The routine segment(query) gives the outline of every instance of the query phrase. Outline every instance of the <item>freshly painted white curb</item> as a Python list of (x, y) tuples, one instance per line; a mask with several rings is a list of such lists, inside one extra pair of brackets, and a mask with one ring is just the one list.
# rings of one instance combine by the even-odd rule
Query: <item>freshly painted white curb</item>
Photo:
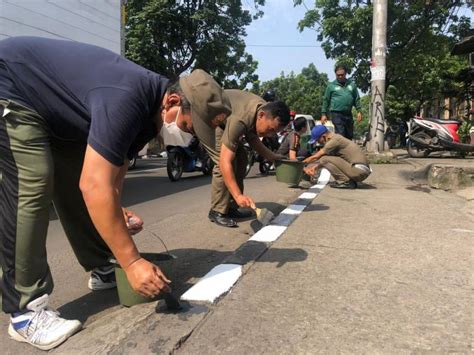
[(249, 241), (267, 242), (272, 242), (278, 239), (284, 232), (287, 228), (286, 226), (274, 225), (270, 225), (261, 229), (250, 238)]
[(181, 297), (182, 300), (195, 301), (206, 301), (212, 303), (220, 296), (229, 290), (241, 276), (242, 272), (242, 266), (233, 264), (220, 264), (214, 268), (200, 280), (197, 284), (192, 287), (185, 293)]
[(281, 212), (281, 214), (291, 214), (289, 215), (300, 214), (306, 207), (306, 205), (291, 205)]
[(315, 187), (319, 187), (317, 186), (319, 185), (322, 185), (323, 188), (329, 181), (331, 175), (329, 171), (328, 170), (323, 168), (321, 171), (319, 178), (318, 177), (318, 185), (317, 185), (313, 186)]
[[(182, 300), (193, 301), (204, 301), (212, 303), (222, 295), (230, 290), (240, 277), (242, 273), (242, 266), (234, 264), (222, 264), (215, 267), (199, 281), (185, 293), (181, 297)], [(263, 228), (253, 235), (249, 240), (268, 243), (276, 241), (286, 230), (289, 226), (285, 225), (272, 224)], [(319, 193), (311, 192), (305, 192), (298, 198), (307, 200), (304, 205), (299, 205), (293, 204), (289, 206), (279, 214), (295, 215), (299, 215), (306, 207)], [(311, 189), (319, 189), (320, 191), (325, 187), (329, 180), (330, 174), (328, 170), (322, 169), (317, 184), (311, 187)]]
[(299, 197), (299, 199), (304, 199), (313, 200), (317, 195), (317, 193), (311, 192), (306, 192), (302, 194)]

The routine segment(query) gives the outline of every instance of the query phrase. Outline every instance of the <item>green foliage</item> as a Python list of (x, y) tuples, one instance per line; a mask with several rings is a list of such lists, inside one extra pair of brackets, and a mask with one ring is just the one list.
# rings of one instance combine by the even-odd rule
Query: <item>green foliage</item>
[(279, 77), (261, 84), (258, 81), (251, 90), (259, 96), (266, 90), (271, 88), (276, 91), (277, 98), (283, 101), (289, 106), (290, 110), (303, 114), (310, 114), (317, 119), (321, 116), (321, 107), (325, 89), (328, 83), (328, 79), (327, 75), (323, 73), (319, 73), (315, 66), (311, 63), (308, 67), (302, 69), (301, 73), (296, 75), (292, 72), (288, 75), (282, 73)]
[[(187, 0), (178, 1), (164, 0), (128, 0), (127, 5), (126, 40), (126, 56), (131, 60), (151, 70), (173, 79), (178, 77), (181, 73), (197, 68), (203, 69), (210, 73), (222, 84), (229, 88), (242, 88), (258, 79), (255, 73), (258, 64), (245, 50), (245, 44), (242, 38), (246, 35), (245, 27), (251, 23), (252, 17), (249, 11), (243, 9), (240, 0), (211, 0), (207, 1)], [(257, 11), (254, 18), (263, 15), (258, 6), (264, 5), (265, 0), (255, 0), (254, 4)]]
[[(466, 35), (470, 25), (470, 18), (456, 16), (461, 6), (473, 6), (469, 0), (446, 0), (442, 1), (426, 0), (394, 0), (388, 2), (387, 32), (386, 83), (387, 92), (386, 103), (388, 117), (398, 117), (407, 120), (418, 110), (423, 103), (441, 93), (448, 93), (455, 96), (462, 94), (463, 86), (458, 74), (467, 64), (466, 58), (450, 56), (450, 51), (454, 43)], [(299, 29), (314, 28), (318, 32), (317, 39), (321, 41), (327, 57), (336, 59), (348, 66), (357, 85), (362, 91), (367, 92), (370, 87), (370, 69), (372, 34), (372, 13), (373, 9), (371, 0), (315, 0), (313, 9), (309, 9), (299, 24)], [(294, 0), (295, 5), (301, 5), (303, 0)]]
[(473, 143), (471, 142), (470, 141), (470, 130), (474, 123), (472, 120), (465, 120), (459, 128), (457, 132), (459, 136), (461, 143)]
[[(369, 129), (369, 113), (370, 99), (370, 95), (366, 95), (361, 97), (361, 106), (362, 120), (359, 124), (356, 120), (354, 123), (354, 137), (357, 138), (363, 138), (367, 133)], [(354, 107), (353, 109), (353, 117), (356, 117), (357, 112), (356, 111)]]

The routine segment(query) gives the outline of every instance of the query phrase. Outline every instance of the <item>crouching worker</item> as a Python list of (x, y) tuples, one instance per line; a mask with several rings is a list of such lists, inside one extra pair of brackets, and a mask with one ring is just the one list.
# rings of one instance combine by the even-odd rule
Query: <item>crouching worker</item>
[(293, 129), (284, 139), (276, 153), (286, 157), (291, 160), (297, 160), (297, 157), (303, 157), (307, 155), (307, 150), (301, 147), (301, 135), (305, 133), (306, 129), (306, 117), (299, 117), (293, 121)]
[(14, 340), (28, 343), (45, 351), (58, 346), (81, 328), (79, 320), (66, 320), (48, 307), (48, 298), (53, 289), (53, 280), (47, 260), (46, 240), (51, 201), (80, 264), (91, 273), (89, 288), (99, 290), (115, 287), (114, 269), (109, 260), (114, 257), (124, 270), (132, 288), (141, 295), (151, 297), (170, 290), (169, 281), (159, 268), (141, 257), (131, 235), (141, 229), (142, 221), (130, 211), (124, 211), (120, 205), (122, 188), (129, 160), (162, 130), (163, 141), (175, 140), (188, 141), (192, 135), (192, 122), (220, 114), (229, 115), (231, 108), (221, 88), (211, 79), (203, 78), (195, 91), (182, 95), (179, 86), (194, 83), (198, 78), (189, 76), (170, 86), (167, 78), (145, 69), (106, 49), (76, 42), (30, 37), (17, 37), (0, 41), (0, 303), (3, 312), (11, 315), (8, 333)]
[(311, 132), (311, 139), (308, 143), (313, 144), (317, 142), (323, 146), (320, 150), (313, 155), (302, 161), (307, 164), (316, 161), (316, 164), (309, 166), (304, 169), (305, 173), (311, 176), (315, 176), (322, 167), (326, 168), (332, 175), (335, 181), (331, 182), (330, 186), (334, 188), (346, 188), (353, 189), (357, 187), (357, 183), (366, 179), (372, 173), (366, 156), (357, 144), (341, 135), (330, 132), (324, 125), (314, 126)]

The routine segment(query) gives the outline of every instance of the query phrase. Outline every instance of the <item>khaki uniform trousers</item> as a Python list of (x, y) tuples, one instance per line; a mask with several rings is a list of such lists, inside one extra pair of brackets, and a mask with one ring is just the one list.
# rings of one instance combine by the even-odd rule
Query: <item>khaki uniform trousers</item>
[[(10, 101), (0, 100), (0, 306), (5, 313), (13, 313), (24, 309), (29, 302), (42, 295), (51, 293), (54, 285), (47, 259), (46, 240), (52, 202), (75, 254), (81, 265), (87, 270), (106, 265), (112, 254), (107, 246), (96, 230), (90, 218), (79, 187), (79, 180), (82, 168), (86, 144), (66, 142), (53, 139), (42, 117), (32, 110)], [(5, 109), (9, 110), (9, 114), (3, 115)]]
[(369, 176), (368, 172), (358, 168), (353, 167), (352, 164), (340, 157), (325, 155), (319, 159), (319, 163), (324, 167), (330, 172), (337, 183), (345, 183), (351, 180), (356, 182), (360, 182), (364, 180)]
[[(206, 144), (207, 139), (202, 139), (201, 142), (215, 164), (213, 169), (211, 191), (211, 210), (224, 214), (227, 214), (231, 204), (231, 195), (226, 186), (219, 166), (222, 137), (224, 131), (221, 127), (217, 127), (215, 131), (215, 145), (213, 146)], [(242, 192), (244, 191), (244, 185), (243, 181), (245, 177), (245, 172), (248, 160), (247, 155), (242, 143), (239, 142), (233, 162), (233, 169), (237, 183)]]

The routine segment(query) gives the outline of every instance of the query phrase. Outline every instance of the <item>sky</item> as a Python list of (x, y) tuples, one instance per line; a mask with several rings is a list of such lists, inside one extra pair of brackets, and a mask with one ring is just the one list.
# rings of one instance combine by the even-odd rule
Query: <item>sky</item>
[[(317, 40), (317, 32), (308, 28), (301, 32), (297, 29), (297, 24), (304, 16), (306, 9), (303, 5), (293, 7), (293, 0), (268, 0), (263, 8), (264, 16), (252, 22), (246, 29), (248, 35), (245, 39), (246, 51), (254, 57), (259, 63), (257, 73), (261, 81), (271, 80), (279, 76), (282, 71), (287, 75), (293, 70), (296, 74), (300, 73), (302, 68), (307, 67), (310, 63), (314, 64), (319, 72), (328, 74), (329, 80), (334, 80), (334, 68), (335, 60), (327, 59)], [(474, 18), (474, 12), (462, 7), (458, 14)], [(243, 0), (243, 4), (251, 13), (255, 13), (252, 6), (254, 0)]]
[[(314, 64), (319, 72), (327, 73), (330, 80), (334, 79), (334, 60), (327, 60), (317, 40), (317, 34), (314, 30), (306, 29), (301, 33), (297, 28), (298, 22), (303, 18), (306, 11), (304, 6), (293, 7), (293, 0), (268, 0), (263, 8), (264, 16), (252, 22), (246, 29), (248, 35), (245, 39), (246, 51), (254, 57), (259, 63), (257, 73), (261, 81), (271, 80), (279, 76), (282, 71), (287, 75), (293, 70), (296, 74), (300, 73), (302, 68), (307, 67), (310, 63)], [(251, 5), (254, 0), (243, 0), (244, 7), (253, 13)]]

